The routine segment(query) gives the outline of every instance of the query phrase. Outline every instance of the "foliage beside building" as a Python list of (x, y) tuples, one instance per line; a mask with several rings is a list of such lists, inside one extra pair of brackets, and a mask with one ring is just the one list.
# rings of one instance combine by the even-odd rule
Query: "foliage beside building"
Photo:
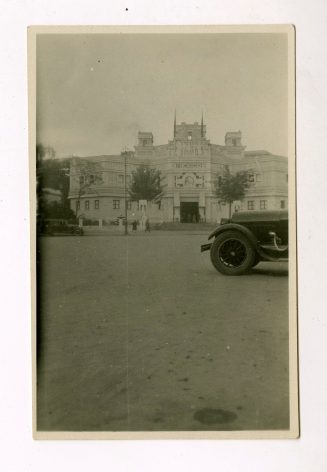
[(51, 147), (45, 147), (41, 144), (38, 144), (36, 150), (36, 166), (37, 188), (37, 214), (39, 220), (50, 219), (70, 219), (75, 218), (74, 212), (70, 208), (70, 203), (68, 198), (69, 190), (69, 181), (70, 159), (56, 159), (55, 152)]

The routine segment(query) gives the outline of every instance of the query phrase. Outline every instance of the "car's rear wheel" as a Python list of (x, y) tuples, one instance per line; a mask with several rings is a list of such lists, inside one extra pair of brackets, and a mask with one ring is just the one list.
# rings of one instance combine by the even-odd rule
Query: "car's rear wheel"
[(219, 234), (215, 239), (212, 245), (210, 253), (212, 263), (218, 271), (226, 275), (241, 275), (247, 272), (255, 264), (256, 258), (256, 252), (251, 243), (245, 235), (237, 231), (226, 231), (226, 232)]

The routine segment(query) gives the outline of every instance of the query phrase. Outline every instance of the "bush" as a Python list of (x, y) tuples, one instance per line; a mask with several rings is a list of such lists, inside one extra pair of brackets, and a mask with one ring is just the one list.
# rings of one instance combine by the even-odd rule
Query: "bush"
[(74, 212), (69, 208), (60, 203), (56, 202), (46, 202), (44, 199), (40, 198), (38, 202), (38, 219), (63, 219), (67, 220), (70, 219), (76, 221), (76, 217)]

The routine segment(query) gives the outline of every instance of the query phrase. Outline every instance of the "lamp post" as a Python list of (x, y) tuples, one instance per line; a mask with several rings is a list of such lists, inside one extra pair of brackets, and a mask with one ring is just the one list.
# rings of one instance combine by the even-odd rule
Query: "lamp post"
[(127, 157), (128, 153), (126, 149), (123, 153), (124, 157), (124, 192), (125, 210), (125, 227), (124, 234), (127, 235), (128, 235), (127, 213)]

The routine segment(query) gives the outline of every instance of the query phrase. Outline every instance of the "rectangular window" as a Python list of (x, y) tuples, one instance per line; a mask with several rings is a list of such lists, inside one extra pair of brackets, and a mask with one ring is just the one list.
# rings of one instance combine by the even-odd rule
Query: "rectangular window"
[(118, 182), (119, 184), (123, 184), (124, 182), (124, 175), (118, 175)]
[(267, 209), (267, 200), (260, 200), (260, 210), (264, 210)]
[(127, 210), (131, 210), (132, 206), (132, 202), (128, 200), (127, 201)]
[(90, 184), (94, 184), (95, 180), (95, 176), (94, 175), (90, 175), (89, 178), (89, 182)]
[(89, 208), (89, 200), (85, 200), (85, 210), (88, 210)]
[(248, 210), (254, 210), (254, 201), (248, 201)]
[(282, 200), (281, 199), (280, 206), (281, 209), (285, 209), (285, 202), (286, 201)]
[(79, 178), (79, 181), (80, 185), (83, 185), (85, 181), (84, 177), (82, 174)]
[(255, 177), (253, 173), (248, 173), (248, 182), (253, 183), (255, 181)]
[(80, 208), (80, 202), (78, 199), (76, 202), (76, 210), (78, 211)]
[(94, 203), (94, 207), (95, 209), (99, 209), (99, 200), (95, 200)]
[(120, 207), (120, 200), (113, 200), (113, 209), (119, 209)]

